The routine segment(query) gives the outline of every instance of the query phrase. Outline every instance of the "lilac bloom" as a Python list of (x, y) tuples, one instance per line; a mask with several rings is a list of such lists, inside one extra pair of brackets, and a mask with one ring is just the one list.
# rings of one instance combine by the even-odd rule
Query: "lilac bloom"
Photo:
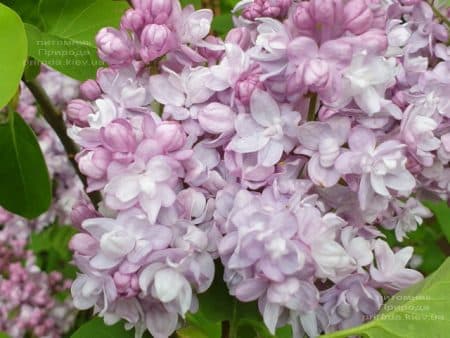
[(350, 131), (350, 120), (344, 117), (333, 118), (326, 122), (307, 122), (299, 127), (298, 138), (300, 142), (300, 146), (296, 150), (296, 152), (310, 156), (308, 164), (308, 175), (315, 184), (325, 187), (330, 187), (336, 184), (340, 178), (340, 174), (335, 168), (335, 162), (341, 152), (341, 148), (347, 141)]
[(427, 47), (431, 48), (434, 39), (443, 42), (448, 39), (448, 33), (444, 26), (441, 25), (435, 21), (435, 17), (431, 6), (426, 2), (421, 1), (418, 5), (414, 7), (411, 20), (410, 22), (418, 26), (417, 28), (413, 33), (409, 41), (407, 52), (410, 53), (414, 53), (423, 48)]
[(211, 24), (213, 17), (213, 12), (209, 9), (203, 9), (195, 11), (193, 6), (189, 5), (184, 8), (182, 12), (181, 17), (176, 22), (177, 27), (176, 29), (182, 43), (187, 43), (195, 45), (197, 44), (209, 34)]
[(178, 308), (182, 316), (191, 308), (192, 292), (191, 286), (184, 276), (174, 269), (168, 267), (162, 263), (153, 263), (145, 268), (141, 273), (139, 277), (139, 284), (145, 295), (150, 293), (155, 298), (159, 300), (163, 303), (169, 303), (173, 302)]
[(433, 216), (433, 213), (415, 198), (410, 198), (405, 202), (398, 200), (392, 202), (393, 215), (389, 215), (390, 217), (386, 219), (383, 225), (389, 229), (395, 229), (396, 238), (400, 243), (405, 238), (407, 238), (407, 233), (417, 230), (417, 227), (423, 223), (423, 218), (429, 218)]
[(90, 259), (90, 265), (97, 269), (109, 269), (116, 266), (126, 259), (131, 263), (135, 264), (143, 259), (154, 250), (160, 250), (166, 248), (170, 243), (172, 239), (172, 234), (169, 228), (162, 226), (149, 224), (146, 215), (139, 210), (132, 210), (119, 214), (118, 219), (98, 218), (89, 219), (83, 222), (82, 227), (96, 239), (99, 241), (99, 251)]
[(150, 78), (150, 91), (156, 100), (165, 106), (165, 111), (169, 112), (177, 120), (184, 120), (193, 117), (189, 109), (192, 105), (200, 104), (205, 102), (215, 93), (206, 86), (211, 72), (208, 68), (199, 67), (192, 69), (185, 68), (180, 75), (171, 70), (166, 67), (164, 74), (155, 75)]
[[(397, 71), (394, 59), (388, 59), (378, 56), (374, 56), (365, 51), (354, 55), (350, 66), (343, 71), (343, 77), (344, 87), (338, 104), (342, 107), (348, 104), (353, 99), (360, 108), (370, 116), (380, 112), (387, 103), (384, 97), (385, 91), (394, 84)], [(394, 115), (398, 116), (398, 111), (393, 111)], [(392, 109), (392, 105), (387, 107)]]
[(267, 167), (274, 165), (281, 159), (284, 151), (289, 152), (294, 144), (292, 137), (295, 137), (295, 128), (299, 122), (300, 118), (300, 114), (294, 111), (281, 109), (276, 102), (267, 92), (256, 90), (252, 96), (250, 104), (250, 115), (242, 115), (238, 116), (235, 124), (237, 134), (228, 145), (228, 149), (240, 153), (247, 153), (258, 152), (258, 163)]
[(108, 207), (117, 210), (124, 210), (139, 204), (147, 214), (149, 220), (153, 225), (156, 221), (161, 207), (169, 207), (175, 202), (176, 194), (174, 190), (177, 179), (173, 174), (175, 173), (174, 169), (170, 164), (174, 162), (165, 156), (155, 156), (144, 167), (139, 169), (140, 166), (137, 166), (129, 172), (113, 178), (105, 187), (105, 202)]
[(362, 210), (367, 209), (377, 194), (385, 198), (390, 198), (393, 194), (388, 190), (395, 191), (400, 194), (407, 194), (416, 186), (416, 181), (414, 177), (406, 168), (406, 158), (404, 154), (405, 145), (395, 140), (389, 140), (377, 146), (375, 134), (371, 131), (361, 127), (357, 127), (352, 130), (348, 143), (351, 150), (340, 155), (336, 162), (336, 168), (342, 175), (355, 174), (361, 177), (358, 194), (360, 203)]
[(289, 61), (286, 74), (291, 74), (300, 91), (305, 93), (309, 90), (325, 94), (329, 97), (333, 95), (326, 92), (331, 89), (335, 86), (334, 82), (337, 71), (347, 66), (351, 60), (349, 56), (352, 52), (352, 46), (345, 40), (340, 41), (338, 40), (327, 41), (319, 47), (318, 43), (311, 38), (302, 36), (290, 41), (288, 47), (288, 55)]
[(411, 259), (413, 251), (413, 247), (405, 247), (394, 253), (386, 242), (381, 240), (377, 240), (374, 245), (374, 251), (377, 265), (371, 265), (370, 270), (370, 274), (372, 278), (377, 284), (390, 291), (394, 292), (419, 282), (424, 278), (421, 273), (412, 269), (406, 268), (407, 263)]
[(432, 116), (432, 111), (421, 107), (420, 105), (410, 105), (405, 111), (402, 118), (400, 129), (402, 141), (408, 146), (408, 150), (412, 152), (419, 162), (425, 166), (431, 166), (434, 160), (434, 156), (433, 152), (437, 150), (441, 145), (441, 141), (433, 134), (438, 126), (438, 122)]
[(114, 301), (117, 297), (117, 292), (113, 280), (110, 275), (97, 271), (90, 266), (89, 262), (85, 257), (79, 256), (75, 256), (75, 261), (82, 274), (79, 274), (76, 279), (72, 284), (71, 291), (75, 306), (80, 309), (87, 309), (91, 307), (99, 301), (103, 303), (103, 307), (102, 312), (105, 312), (110, 302)]
[(380, 309), (383, 303), (383, 297), (375, 288), (370, 285), (370, 280), (367, 273), (350, 275), (329, 289), (321, 293), (320, 300), (327, 314), (329, 322), (325, 330), (327, 332), (332, 332), (336, 330), (341, 330), (359, 325), (366, 321), (366, 318), (375, 316)]
[(225, 43), (225, 54), (220, 63), (220, 64), (212, 66), (210, 69), (210, 74), (206, 85), (211, 89), (215, 91), (222, 91), (228, 88), (234, 88), (234, 87), (241, 75), (250, 69), (250, 57), (237, 45), (229, 43)]

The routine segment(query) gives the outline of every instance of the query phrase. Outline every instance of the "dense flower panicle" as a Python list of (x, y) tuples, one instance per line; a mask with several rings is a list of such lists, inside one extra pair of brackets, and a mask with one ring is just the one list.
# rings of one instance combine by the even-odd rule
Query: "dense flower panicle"
[(82, 97), (68, 106), (69, 134), (82, 148), (77, 157), (81, 172), (88, 177), (89, 191), (100, 191), (104, 199), (97, 212), (82, 203), (74, 209), (73, 219), (81, 231), (70, 241), (80, 273), (72, 288), (75, 305), (83, 309), (94, 307), (109, 325), (123, 319), (141, 335), (147, 328), (154, 337), (167, 337), (182, 324), (187, 312), (198, 308), (196, 294), (207, 290), (214, 277), (214, 258), (220, 258), (230, 293), (241, 301), (257, 301), (263, 320), (272, 333), (280, 326), (291, 324), (296, 336), (313, 336), (360, 324), (375, 315), (383, 303), (382, 293), (393, 293), (420, 280), (422, 276), (407, 265), (412, 256), (412, 248), (390, 249), (379, 228), (393, 230), (400, 242), (432, 213), (418, 201), (424, 194), (448, 201), (450, 188), (450, 101), (449, 96), (450, 52), (445, 44), (449, 34), (425, 1), (332, 0), (288, 1), (267, 0), (241, 1), (235, 8), (235, 26), (223, 40), (209, 35), (213, 12), (181, 6), (176, 0), (136, 0), (121, 20), (120, 28), (104, 28), (97, 37), (99, 55), (110, 67), (99, 70), (96, 79), (81, 84)]
[(26, 224), (20, 225), (16, 223), (5, 226), (0, 232), (0, 329), (13, 338), (23, 337), (29, 334), (39, 337), (47, 337), (58, 338), (69, 329), (75, 315), (75, 310), (69, 300), (61, 302), (55, 299), (57, 293), (68, 290), (70, 286), (70, 280), (65, 280), (59, 272), (45, 273), (38, 268), (35, 263), (35, 258), (32, 252), (26, 249), (29, 231)]

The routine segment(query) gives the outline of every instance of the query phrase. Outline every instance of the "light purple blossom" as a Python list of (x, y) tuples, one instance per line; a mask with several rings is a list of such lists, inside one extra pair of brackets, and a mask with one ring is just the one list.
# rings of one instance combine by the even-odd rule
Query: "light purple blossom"
[(406, 158), (404, 154), (405, 145), (397, 141), (391, 140), (378, 145), (375, 134), (370, 130), (363, 128), (356, 128), (352, 130), (349, 139), (349, 143), (350, 151), (341, 154), (337, 160), (336, 165), (337, 170), (342, 174), (355, 174), (360, 176), (359, 192), (358, 190), (360, 203), (363, 210), (367, 208), (372, 202), (375, 195), (379, 195), (389, 199), (392, 195), (390, 190), (396, 192), (401, 195), (406, 195), (416, 186), (416, 181), (414, 177), (406, 168)]
[[(157, 338), (169, 337), (182, 323), (187, 313), (197, 311), (197, 294), (208, 290), (215, 274), (213, 259), (219, 259), (230, 294), (243, 302), (256, 301), (266, 326), (273, 334), (278, 326), (291, 325), (295, 336), (314, 336), (357, 325), (376, 315), (382, 304), (381, 293), (398, 291), (423, 278), (415, 270), (406, 268), (413, 249), (400, 247), (395, 253), (382, 238), (381, 228), (393, 231), (400, 242), (432, 214), (418, 200), (424, 196), (448, 201), (450, 189), (449, 50), (444, 44), (448, 34), (424, 1), (318, 0), (301, 1), (255, 0), (242, 1), (235, 7), (234, 27), (223, 41), (210, 33), (213, 11), (181, 6), (178, 1), (134, 0), (122, 18), (120, 30), (103, 29), (97, 40), (100, 54), (110, 67), (99, 70), (96, 80), (84, 83), (81, 90), (83, 101), (73, 101), (66, 113), (73, 125), (68, 133), (82, 149), (76, 158), (88, 181), (88, 190), (101, 192), (103, 199), (98, 212), (79, 204), (73, 218), (82, 232), (70, 242), (81, 273), (72, 292), (78, 308), (95, 307), (108, 325), (125, 319), (127, 328), (135, 328), (139, 337), (146, 329)], [(23, 111), (32, 117), (37, 113), (24, 99)]]
[(139, 167), (138, 165), (129, 172), (116, 177), (105, 186), (105, 202), (108, 207), (117, 210), (125, 210), (136, 205), (140, 205), (147, 214), (149, 221), (153, 224), (156, 220), (161, 207), (169, 207), (175, 202), (176, 196), (174, 189), (177, 182), (176, 168), (173, 168), (172, 164), (169, 159), (163, 156), (156, 156), (149, 161), (144, 167)]
[(284, 152), (289, 152), (293, 147), (294, 143), (292, 139), (295, 135), (295, 127), (298, 123), (301, 117), (297, 112), (284, 109), (277, 104), (266, 92), (260, 91), (255, 91), (251, 98), (250, 105), (250, 115), (239, 115), (236, 120), (235, 126), (237, 134), (228, 145), (228, 149), (240, 153), (244, 153), (258, 152), (258, 163), (267, 167), (274, 165), (280, 160)]
[(406, 265), (411, 258), (413, 250), (412, 247), (406, 247), (401, 249), (395, 253), (389, 247), (385, 241), (377, 240), (374, 245), (374, 249), (377, 265), (371, 265), (370, 272), (372, 279), (379, 285), (381, 285), (388, 290), (395, 291), (416, 283), (420, 281), (423, 277), (418, 271), (412, 269), (406, 268)]
[[(331, 118), (328, 122), (309, 122), (300, 126), (298, 134), (300, 145), (296, 152), (311, 156), (308, 165), (308, 172), (309, 176), (314, 183), (326, 187), (331, 187), (337, 183), (341, 176), (335, 167), (335, 163), (341, 152), (341, 147), (347, 142), (350, 131), (350, 121), (346, 118), (338, 118)], [(322, 137), (317, 137), (317, 135), (322, 135)]]

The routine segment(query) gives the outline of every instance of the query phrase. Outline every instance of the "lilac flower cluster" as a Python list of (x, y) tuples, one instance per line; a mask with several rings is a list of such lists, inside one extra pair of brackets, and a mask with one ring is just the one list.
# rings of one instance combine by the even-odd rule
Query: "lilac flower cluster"
[(235, 8), (235, 26), (223, 40), (209, 34), (212, 11), (184, 7), (172, 0), (135, 0), (122, 19), (120, 29), (104, 28), (97, 35), (98, 54), (110, 67), (98, 70), (97, 79), (81, 84), (82, 97), (69, 104), (70, 135), (82, 148), (76, 159), (88, 179), (90, 191), (100, 191), (104, 199), (99, 212), (82, 204), (74, 209), (74, 220), (83, 230), (70, 241), (81, 273), (71, 288), (76, 306), (82, 309), (94, 307), (109, 325), (125, 318), (128, 327), (135, 327), (139, 336), (147, 328), (154, 337), (168, 337), (198, 305), (196, 294), (205, 291), (213, 281), (215, 257), (221, 260), (230, 294), (245, 302), (257, 300), (265, 323), (273, 334), (276, 328), (290, 323), (296, 336), (312, 336), (360, 324), (377, 313), (383, 303), (382, 292), (393, 293), (421, 280), (421, 274), (407, 266), (413, 252), (410, 246), (394, 252), (383, 239), (381, 228), (394, 230), (399, 242), (432, 214), (419, 201), (422, 197), (449, 199), (450, 119), (448, 26), (441, 24), (426, 1), (332, 0), (287, 1), (283, 0), (242, 1)]
[[(15, 338), (23, 337), (28, 334), (33, 336), (58, 338), (70, 328), (74, 318), (75, 310), (69, 298), (64, 301), (56, 300), (55, 295), (69, 289), (71, 281), (64, 279), (60, 272), (45, 273), (39, 269), (35, 262), (35, 257), (31, 251), (26, 249), (29, 229), (18, 224), (11, 224), (4, 227), (0, 232), (0, 330)], [(0, 215), (5, 216), (2, 210)]]
[[(69, 297), (63, 301), (57, 300), (56, 295), (62, 292), (67, 292), (70, 288), (71, 281), (62, 277), (60, 272), (47, 273), (40, 270), (36, 263), (36, 257), (27, 247), (32, 232), (39, 232), (48, 225), (55, 222), (67, 225), (70, 221), (71, 211), (75, 203), (83, 197), (83, 186), (69, 163), (65, 152), (56, 135), (47, 123), (38, 115), (36, 103), (32, 95), (25, 86), (21, 83), (21, 92), (18, 102), (17, 110), (35, 131), (48, 168), (54, 184), (54, 201), (47, 212), (34, 220), (28, 220), (0, 209), (0, 330), (13, 338), (19, 338), (29, 335), (37, 337), (47, 337), (58, 338), (70, 329), (75, 317), (76, 311)], [(58, 107), (62, 110), (68, 101), (77, 96), (79, 83), (47, 68), (43, 68), (38, 80)]]

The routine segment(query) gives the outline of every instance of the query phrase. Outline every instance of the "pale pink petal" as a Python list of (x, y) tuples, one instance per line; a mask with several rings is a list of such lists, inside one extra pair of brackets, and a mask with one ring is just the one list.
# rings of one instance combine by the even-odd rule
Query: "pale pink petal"
[(279, 162), (283, 154), (283, 148), (284, 148), (282, 143), (274, 141), (270, 141), (265, 147), (258, 152), (258, 163), (263, 166), (266, 167), (270, 167), (274, 165)]
[(238, 153), (249, 153), (258, 151), (265, 147), (268, 144), (270, 139), (264, 136), (260, 133), (258, 133), (253, 135), (241, 138), (235, 136), (228, 145), (228, 149), (234, 151)]
[(371, 130), (361, 127), (355, 127), (351, 132), (348, 143), (352, 151), (360, 151), (365, 153), (370, 152), (374, 150), (376, 145), (376, 139), (375, 135)]
[(255, 90), (251, 97), (250, 105), (251, 115), (260, 125), (265, 127), (269, 127), (273, 125), (275, 120), (280, 118), (280, 110), (278, 105), (274, 99), (267, 92), (260, 90)]
[(173, 86), (170, 83), (167, 76), (163, 75), (155, 75), (150, 78), (149, 87), (150, 91), (152, 95), (156, 100), (162, 104), (166, 105), (167, 104), (171, 104), (175, 106), (182, 106), (185, 101), (185, 97), (183, 93)]

